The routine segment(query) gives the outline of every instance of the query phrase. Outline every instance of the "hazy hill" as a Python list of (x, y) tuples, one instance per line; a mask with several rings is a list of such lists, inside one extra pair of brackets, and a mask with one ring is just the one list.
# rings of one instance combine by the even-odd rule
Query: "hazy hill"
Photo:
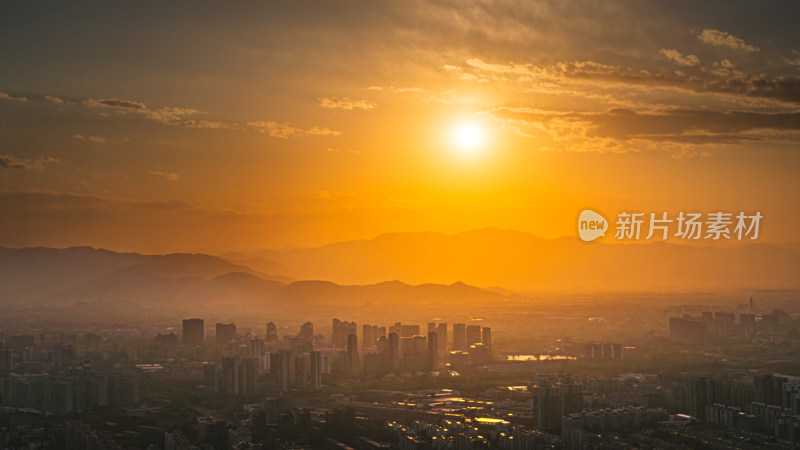
[(74, 247), (64, 249), (42, 248), (26, 248), (18, 249), (0, 248), (0, 301), (12, 303), (47, 297), (84, 284), (92, 280), (98, 280), (116, 273), (115, 282), (136, 283), (136, 277), (149, 279), (159, 277), (169, 279), (187, 277), (209, 278), (232, 272), (245, 272), (262, 278), (286, 282), (293, 280), (285, 277), (266, 275), (244, 266), (238, 265), (214, 256), (199, 254), (144, 255), (135, 253), (121, 253), (87, 247)]
[(440, 305), (490, 305), (517, 297), (507, 293), (495, 292), (460, 283), (410, 285), (395, 280), (366, 285), (343, 285), (330, 282), (312, 280), (291, 282), (288, 278), (267, 276), (245, 267), (208, 255), (143, 255), (85, 248), (53, 249), (31, 248), (27, 249), (0, 249), (0, 305), (34, 311), (42, 317), (70, 320), (86, 320), (93, 323), (106, 321), (147, 320), (154, 317), (181, 317), (194, 316), (232, 318), (252, 318), (254, 314), (271, 317), (296, 317), (304, 320), (312, 316), (333, 315), (345, 312), (352, 314), (380, 305), (383, 312), (389, 309), (415, 311), (421, 306)]
[(724, 247), (688, 245), (670, 242), (658, 242), (643, 244), (585, 243), (573, 238), (544, 239), (522, 232), (493, 229), (482, 229), (450, 235), (435, 233), (394, 233), (381, 235), (373, 239), (342, 242), (320, 247), (257, 252), (248, 259), (257, 268), (257, 259), (261, 258), (284, 266), (285, 274), (301, 279), (323, 279), (346, 284), (370, 284), (394, 278), (412, 284), (432, 282), (448, 284), (459, 281), (479, 286), (497, 286), (518, 291), (554, 291), (615, 290), (628, 291), (787, 288), (800, 288), (800, 253), (790, 248), (757, 243), (738, 243)]

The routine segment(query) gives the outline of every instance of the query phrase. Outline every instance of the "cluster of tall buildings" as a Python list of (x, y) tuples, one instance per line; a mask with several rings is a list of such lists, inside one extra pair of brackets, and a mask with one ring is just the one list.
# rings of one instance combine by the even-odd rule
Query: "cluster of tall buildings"
[[(271, 322), (267, 323), (265, 338), (238, 335), (236, 325), (232, 323), (216, 323), (214, 341), (222, 361), (205, 363), (204, 374), (206, 387), (212, 390), (237, 394), (248, 394), (253, 390), (260, 374), (266, 376), (283, 389), (318, 389), (322, 384), (323, 374), (338, 376), (352, 376), (363, 372), (420, 371), (434, 370), (447, 363), (457, 367), (491, 361), (492, 328), (476, 325), (454, 324), (450, 335), (447, 323), (428, 322), (424, 335), (419, 325), (397, 322), (389, 326), (365, 324), (360, 327), (354, 322), (333, 318), (330, 340), (315, 332), (312, 322), (303, 322), (297, 334), (288, 334), (279, 339), (277, 326)], [(206, 341), (204, 319), (184, 319), (181, 343), (186, 346), (204, 346)]]
[(533, 396), (534, 416), (536, 428), (544, 430), (552, 431), (560, 429), (562, 422), (562, 417), (569, 414), (578, 412), (583, 409), (583, 385), (575, 383), (564, 383), (552, 384), (544, 382), (533, 388)]
[(563, 448), (569, 449), (609, 448), (622, 447), (619, 442), (602, 435), (598, 431), (620, 430), (627, 427), (641, 428), (653, 425), (660, 421), (665, 421), (670, 417), (665, 409), (650, 409), (639, 406), (627, 406), (627, 407), (590, 410), (572, 413), (564, 416), (562, 420), (562, 426), (561, 439)]
[(258, 359), (251, 357), (242, 358), (231, 356), (222, 357), (221, 364), (209, 363), (205, 363), (203, 367), (203, 375), (204, 385), (207, 389), (218, 392), (223, 392), (238, 395), (246, 395), (255, 392), (257, 386), (259, 373), (258, 364)]
[(492, 339), (491, 328), (477, 325), (468, 325), (461, 323), (453, 324), (452, 334), (448, 333), (448, 324), (443, 322), (428, 322), (426, 335), (422, 334), (419, 325), (398, 322), (388, 327), (373, 325), (363, 325), (362, 331), (363, 353), (364, 357), (363, 366), (365, 370), (406, 370), (411, 371), (432, 370), (447, 362), (453, 366), (460, 366), (485, 363), (491, 360), (491, 351)]
[(673, 317), (669, 318), (669, 324), (670, 336), (674, 338), (695, 338), (713, 336), (733, 336), (738, 335), (746, 337), (751, 337), (755, 334), (756, 318), (755, 314), (751, 313), (743, 313), (739, 314), (739, 322), (736, 321), (736, 315), (731, 312), (719, 312), (703, 311), (701, 317), (694, 317), (687, 315), (680, 317)]
[(12, 375), (0, 378), (0, 406), (19, 408), (56, 413), (67, 413), (84, 410), (99, 406), (112, 406), (127, 407), (139, 405), (139, 383), (137, 378), (89, 370), (79, 366), (71, 368), (63, 375), (35, 374)]
[(683, 408), (698, 420), (719, 426), (726, 429), (743, 430), (771, 435), (778, 439), (800, 444), (800, 377), (771, 374), (763, 374), (755, 375), (751, 384), (694, 376), (661, 374), (660, 380), (668, 399), (679, 408)]
[(624, 348), (622, 344), (612, 343), (599, 343), (591, 342), (584, 345), (585, 352), (584, 355), (586, 359), (610, 359), (619, 360), (624, 359)]

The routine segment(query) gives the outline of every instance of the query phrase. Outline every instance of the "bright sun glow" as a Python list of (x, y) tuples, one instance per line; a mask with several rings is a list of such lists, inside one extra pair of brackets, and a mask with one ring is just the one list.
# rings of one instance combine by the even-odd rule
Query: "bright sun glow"
[(484, 132), (480, 127), (474, 124), (469, 123), (459, 126), (455, 131), (455, 139), (460, 154), (467, 156), (474, 155), (478, 153), (484, 141)]

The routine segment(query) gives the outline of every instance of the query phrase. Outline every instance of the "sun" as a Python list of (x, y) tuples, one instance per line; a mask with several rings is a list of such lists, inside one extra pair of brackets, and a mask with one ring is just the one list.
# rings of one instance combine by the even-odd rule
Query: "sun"
[(473, 123), (465, 123), (456, 127), (454, 131), (454, 138), (458, 153), (463, 156), (473, 156), (479, 153), (484, 142), (485, 136), (484, 130), (479, 126)]

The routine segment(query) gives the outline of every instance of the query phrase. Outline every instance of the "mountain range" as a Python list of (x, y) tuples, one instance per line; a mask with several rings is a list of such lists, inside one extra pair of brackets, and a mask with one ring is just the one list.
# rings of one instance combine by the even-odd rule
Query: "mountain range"
[(488, 228), (449, 235), (429, 232), (379, 234), (375, 239), (346, 241), (317, 247), (264, 251), (230, 257), (231, 262), (245, 262), (254, 269), (279, 267), (282, 274), (300, 279), (322, 279), (347, 284), (366, 284), (395, 279), (410, 283), (452, 283), (460, 281), (477, 286), (495, 286), (519, 292), (563, 291), (671, 291), (798, 288), (800, 284), (800, 253), (797, 246), (781, 246), (745, 241), (719, 246), (710, 245), (710, 241), (701, 241), (701, 245), (689, 245), (680, 241), (624, 244), (597, 242), (586, 243), (574, 238), (544, 239), (523, 232)]
[(756, 243), (717, 247), (666, 243), (632, 244), (584, 243), (572, 238), (546, 239), (515, 231), (484, 229), (449, 235), (437, 233), (398, 233), (381, 235), (373, 239), (342, 242), (319, 247), (261, 251), (246, 255), (171, 254), (147, 255), (81, 247), (63, 249), (43, 248), (0, 249), (0, 304), (12, 307), (40, 306), (61, 308), (84, 304), (129, 305), (184, 311), (200, 308), (270, 308), (277, 311), (380, 303), (402, 305), (460, 302), (464, 304), (491, 304), (538, 292), (726, 291), (736, 289), (796, 289), (800, 283), (800, 253), (792, 248)]

